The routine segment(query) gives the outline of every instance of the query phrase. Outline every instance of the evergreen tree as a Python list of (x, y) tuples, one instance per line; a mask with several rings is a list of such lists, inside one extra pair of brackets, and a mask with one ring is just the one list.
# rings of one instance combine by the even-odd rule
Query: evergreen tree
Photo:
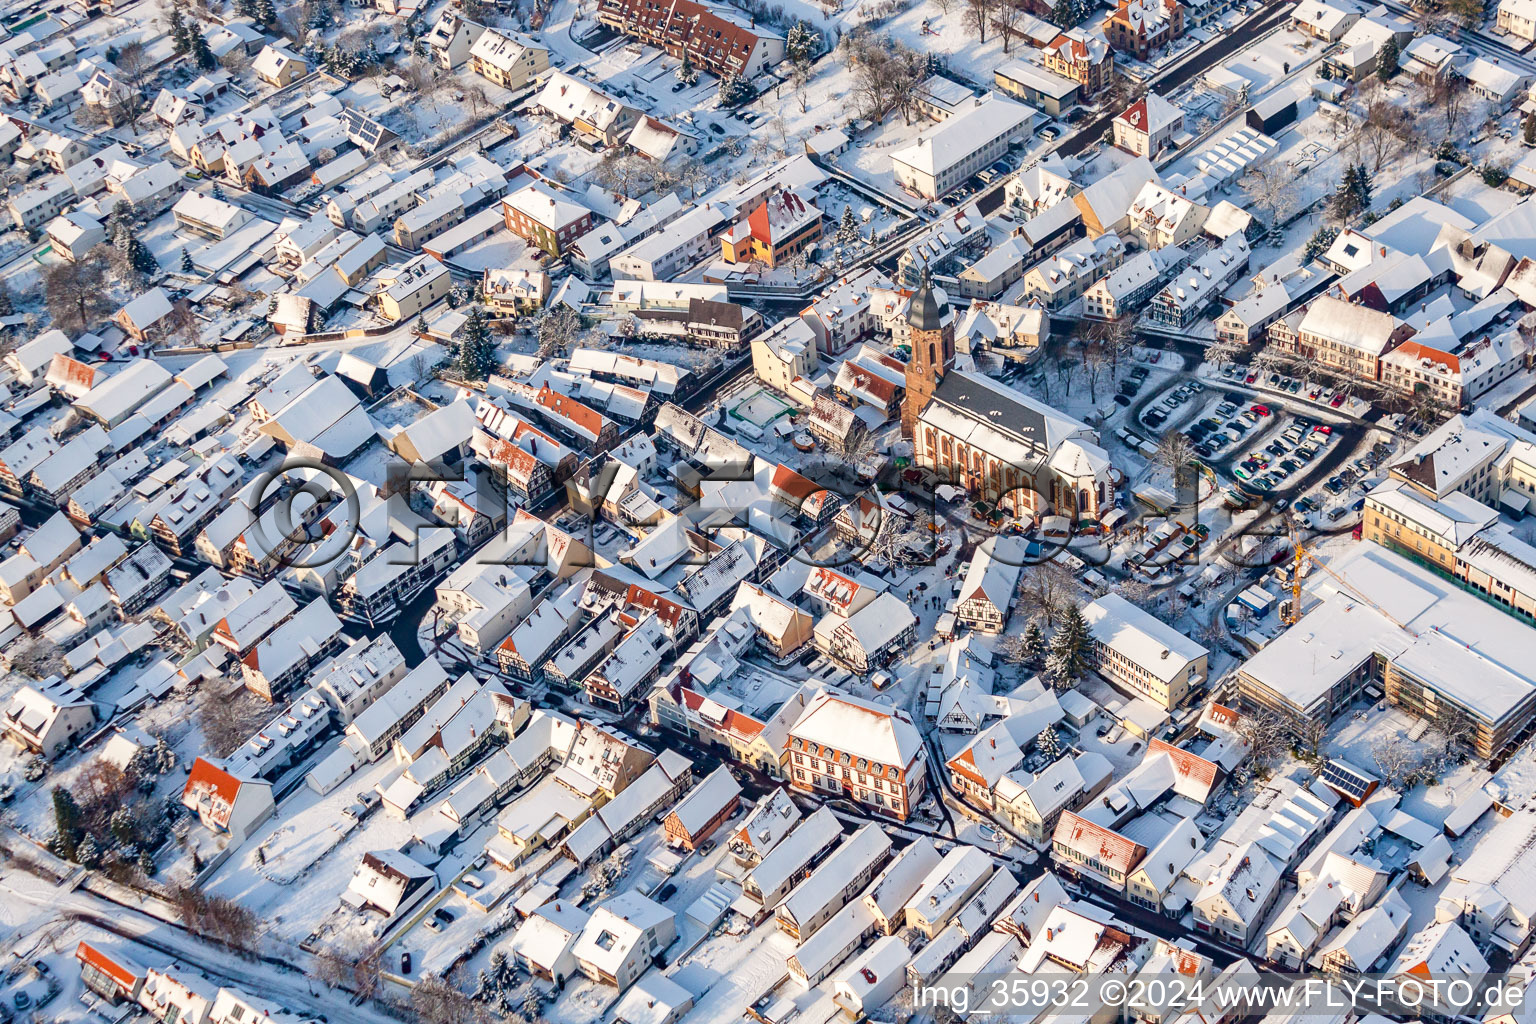
[[(195, 273), (195, 266), (187, 248), (184, 246), (181, 251), (180, 264), (180, 269), (183, 274), (191, 274)], [(272, 311), (275, 311), (276, 300), (274, 295), (271, 303)]]
[(1045, 638), (1038, 621), (1031, 621), (1024, 635), (1023, 645), (1026, 657), (1029, 663), (1038, 665), (1046, 652), (1047, 646)]
[(221, 202), (226, 200), (226, 195), (219, 181), (215, 180), (212, 185), (209, 193), (210, 197)]
[(1355, 176), (1353, 186), (1355, 198), (1360, 210), (1365, 211), (1371, 209), (1373, 201), (1373, 184), (1370, 173), (1362, 163), (1355, 167)]
[(521, 1011), (523, 1017), (526, 1021), (533, 1022), (538, 1021), (542, 1018), (543, 1004), (543, 995), (536, 986), (530, 982), (524, 990)]
[(460, 375), (469, 380), (483, 380), (494, 366), (494, 345), (480, 306), (471, 306), (463, 328), (458, 357)]
[(166, 774), (175, 768), (177, 761), (175, 750), (162, 738), (157, 738), (152, 753), (154, 770), (161, 775)]
[(73, 859), (78, 863), (89, 868), (94, 868), (100, 863), (102, 852), (94, 836), (86, 834), (77, 846)]
[(675, 72), (675, 76), (679, 82), (688, 85), (696, 84), (699, 78), (699, 72), (694, 66), (688, 53), (685, 50), (682, 62)]
[(118, 266), (127, 268), (140, 275), (150, 275), (159, 271), (159, 265), (153, 255), (134, 230), (130, 221), (125, 218), (116, 221), (112, 226), (113, 233), (112, 238), (113, 246), (121, 256), (122, 262)]
[(1319, 228), (1309, 239), (1304, 248), (1304, 254), (1307, 262), (1311, 262), (1328, 250), (1337, 238), (1339, 233), (1337, 228), (1325, 226)]
[(859, 237), (857, 224), (850, 204), (846, 205), (836, 234), (836, 240), (839, 244), (850, 245), (857, 241)]
[(718, 93), (718, 103), (724, 107), (732, 107), (741, 105), (752, 98), (753, 92), (751, 85), (739, 76), (727, 74), (721, 78)]
[(1359, 171), (1358, 165), (1352, 165), (1346, 168), (1344, 175), (1330, 202), (1330, 210), (1334, 218), (1343, 223), (1347, 223), (1363, 210), (1360, 201), (1361, 192), (1358, 175)]
[(1525, 118), (1523, 129), (1523, 140), (1527, 146), (1536, 146), (1536, 112)]
[(175, 52), (179, 55), (188, 53), (192, 46), (192, 33), (187, 25), (182, 12), (181, 4), (177, 2), (172, 5), (168, 18), (169, 32), (172, 39)]
[(1073, 685), (1085, 675), (1088, 669), (1087, 654), (1091, 638), (1090, 631), (1076, 603), (1068, 606), (1061, 623), (1052, 638), (1047, 664), (1047, 671), (1056, 687), (1064, 689)]
[(218, 62), (206, 38), (201, 31), (190, 31), (190, 44), (192, 57), (198, 68), (203, 71), (214, 71), (218, 66)]
[(52, 798), (55, 821), (54, 852), (61, 857), (68, 860), (75, 860), (82, 830), (82, 812), (70, 792), (61, 786), (55, 786), (52, 792)]
[(1378, 58), (1377, 77), (1383, 83), (1387, 82), (1399, 72), (1400, 50), (1395, 38), (1389, 37), (1383, 46)]
[(120, 845), (127, 846), (134, 844), (137, 839), (137, 824), (131, 811), (121, 806), (109, 819), (108, 830)]
[(1059, 735), (1054, 725), (1047, 725), (1037, 738), (1035, 743), (1036, 749), (1045, 754), (1053, 756), (1059, 754), (1061, 750), (1061, 743)]
[(425, 319), (424, 315), (419, 315), (416, 321), (414, 331), (419, 336), (424, 336), (428, 330), (428, 325)]
[(1084, 0), (1057, 0), (1053, 9), (1054, 19), (1061, 28), (1072, 28), (1080, 24), (1087, 15), (1088, 11)]
[(274, 0), (255, 0), (254, 9), (254, 17), (258, 24), (265, 26), (270, 26), (275, 23), (277, 17)]
[(785, 38), (785, 57), (794, 64), (808, 64), (815, 58), (820, 48), (820, 36), (803, 21), (798, 21), (789, 30)]

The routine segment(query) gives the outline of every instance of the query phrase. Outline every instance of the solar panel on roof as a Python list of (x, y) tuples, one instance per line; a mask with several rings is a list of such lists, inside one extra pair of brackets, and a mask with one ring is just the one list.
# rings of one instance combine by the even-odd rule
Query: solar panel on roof
[(1378, 780), (1353, 766), (1337, 760), (1330, 760), (1324, 768), (1322, 774), (1323, 781), (1330, 786), (1356, 799), (1362, 799), (1367, 796), (1370, 789)]

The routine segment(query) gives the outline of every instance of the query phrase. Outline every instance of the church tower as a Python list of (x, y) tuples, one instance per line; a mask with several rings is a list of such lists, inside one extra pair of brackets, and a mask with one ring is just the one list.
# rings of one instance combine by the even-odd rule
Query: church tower
[(905, 397), (902, 409), (902, 438), (915, 439), (917, 421), (945, 372), (953, 368), (955, 359), (954, 318), (946, 297), (934, 287), (929, 271), (925, 266), (916, 290), (910, 301), (907, 317), (910, 328), (911, 355), (905, 369)]

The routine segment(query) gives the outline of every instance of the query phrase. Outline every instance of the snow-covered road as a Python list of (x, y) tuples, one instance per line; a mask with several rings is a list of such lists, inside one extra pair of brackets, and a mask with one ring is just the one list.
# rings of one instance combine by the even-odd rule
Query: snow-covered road
[(17, 870), (0, 877), (0, 891), (7, 897), (50, 912), (50, 918), (77, 917), (145, 949), (134, 954), (145, 966), (155, 966), (169, 956), (206, 974), (211, 980), (241, 989), (253, 997), (270, 999), (306, 1016), (324, 1015), (333, 1020), (374, 1024), (398, 1024), (398, 1019), (369, 1006), (354, 1006), (346, 993), (329, 989), (306, 976), (301, 965), (291, 974), (269, 964), (244, 960), (157, 918), (123, 906), (83, 890), (70, 891)]

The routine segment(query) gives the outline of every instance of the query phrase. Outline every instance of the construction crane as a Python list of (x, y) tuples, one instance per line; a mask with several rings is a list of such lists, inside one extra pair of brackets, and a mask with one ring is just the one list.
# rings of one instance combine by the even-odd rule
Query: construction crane
[(1398, 628), (1414, 636), (1419, 633), (1400, 621), (1379, 604), (1353, 585), (1338, 572), (1330, 568), (1303, 546), (1293, 516), (1285, 515), (1285, 520), (1294, 551), (1290, 604), (1282, 616), (1282, 622), (1288, 626), (1294, 625), (1300, 618), (1300, 607), (1302, 567), (1305, 562), (1327, 574), (1356, 599), (1371, 607)]

